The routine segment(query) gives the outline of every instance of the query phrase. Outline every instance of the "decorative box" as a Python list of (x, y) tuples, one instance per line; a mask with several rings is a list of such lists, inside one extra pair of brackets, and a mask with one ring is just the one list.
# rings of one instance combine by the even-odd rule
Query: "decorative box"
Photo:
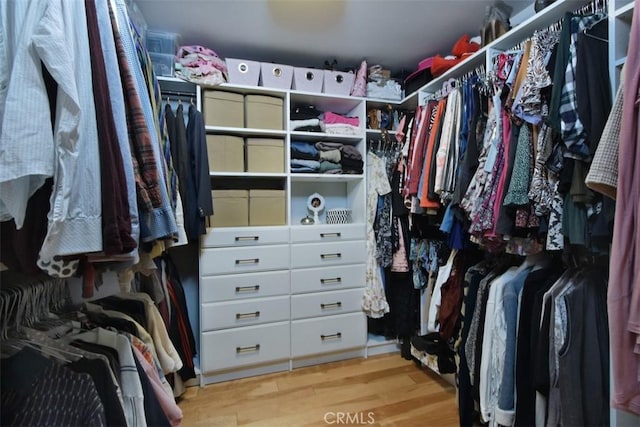
[(346, 224), (352, 222), (352, 210), (345, 208), (335, 208), (333, 209), (328, 209), (326, 213), (326, 224)]

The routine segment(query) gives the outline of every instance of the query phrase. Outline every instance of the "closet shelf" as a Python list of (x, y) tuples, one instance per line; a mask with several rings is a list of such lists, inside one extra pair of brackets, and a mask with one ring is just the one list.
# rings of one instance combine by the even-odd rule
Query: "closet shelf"
[(329, 140), (336, 142), (340, 142), (344, 144), (357, 145), (362, 139), (362, 135), (341, 135), (317, 132), (308, 132), (292, 131), (290, 133), (292, 141), (293, 140), (312, 141)]
[(292, 182), (347, 182), (352, 181), (357, 182), (362, 180), (363, 176), (362, 174), (321, 174), (299, 173), (291, 172), (291, 178)]
[(616, 18), (624, 21), (630, 24), (632, 19), (633, 14), (634, 6), (635, 3), (633, 1), (619, 8), (615, 11), (615, 16)]
[(223, 84), (212, 87), (203, 87), (204, 90), (210, 89), (217, 90), (217, 89), (233, 91), (233, 92), (245, 94), (253, 94), (273, 96), (275, 97), (284, 98), (286, 94), (286, 90), (277, 89), (261, 86), (251, 86), (234, 84), (228, 83)]
[(432, 80), (420, 89), (419, 92), (426, 93), (434, 93), (441, 89), (444, 82), (452, 78), (456, 78), (460, 77), (464, 74), (472, 71), (480, 66), (485, 64), (485, 54), (488, 47), (484, 47), (479, 50), (465, 59), (466, 60), (460, 62), (443, 74)]
[(210, 177), (218, 177), (231, 178), (235, 177), (240, 178), (286, 178), (287, 175), (284, 173), (262, 173), (240, 172), (210, 172)]
[(624, 57), (616, 59), (615, 64), (616, 67), (622, 67), (625, 63), (627, 59), (627, 56), (624, 56)]
[[(494, 41), (483, 47), (465, 60), (448, 70), (442, 75), (432, 80), (416, 91), (422, 93), (434, 93), (441, 89), (443, 83), (452, 78), (456, 78), (468, 72), (472, 71), (479, 66), (485, 65), (487, 54), (493, 51), (504, 51), (510, 49), (530, 37), (537, 30), (545, 28), (560, 20), (565, 12), (574, 11), (589, 3), (589, 0), (581, 0), (577, 1), (561, 1), (555, 2), (541, 11), (535, 14)], [(415, 95), (415, 92), (406, 97), (403, 103), (410, 97)]]
[(253, 128), (240, 128), (232, 127), (210, 126), (205, 126), (205, 131), (213, 133), (220, 133), (237, 135), (248, 136), (275, 136), (282, 137), (286, 136), (286, 131), (282, 130), (257, 129)]
[(533, 15), (487, 46), (489, 49), (502, 50), (507, 50), (512, 48), (517, 44), (532, 36), (536, 30), (543, 29), (562, 19), (565, 12), (572, 12), (590, 3), (592, 0), (579, 0), (577, 1), (556, 1), (539, 12)]

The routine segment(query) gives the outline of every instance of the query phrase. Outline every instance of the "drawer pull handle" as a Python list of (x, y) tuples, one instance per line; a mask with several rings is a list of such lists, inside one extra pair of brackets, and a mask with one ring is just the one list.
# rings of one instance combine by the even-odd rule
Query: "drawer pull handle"
[(322, 341), (333, 339), (340, 339), (342, 336), (341, 332), (336, 332), (338, 333), (327, 335), (320, 335)]
[(259, 258), (253, 258), (251, 259), (239, 259), (235, 260), (235, 264), (237, 265), (246, 264), (258, 264), (259, 262)]
[(260, 311), (255, 311), (257, 312), (245, 313), (237, 313), (236, 315), (236, 319), (256, 318), (258, 318), (260, 315)]
[(259, 236), (236, 236), (235, 239), (236, 242), (241, 241), (257, 241), (259, 240)]
[(260, 347), (260, 344), (256, 344), (256, 345), (245, 347), (236, 347), (236, 354), (250, 352), (255, 352), (259, 351)]
[(334, 303), (330, 303), (326, 304), (322, 303), (320, 304), (321, 308), (321, 309), (336, 308), (340, 308), (342, 305), (341, 301), (338, 301)]
[(259, 290), (260, 286), (261, 285), (256, 285), (252, 286), (239, 286), (235, 288), (235, 292), (237, 293), (244, 292), (256, 292)]
[(322, 238), (333, 237), (341, 237), (341, 233), (339, 232), (334, 232), (330, 233), (320, 233), (320, 237)]
[(341, 283), (341, 277), (335, 277), (337, 278), (320, 279), (321, 284), (332, 284)]
[(341, 258), (342, 254), (340, 253), (335, 253), (331, 254), (321, 254), (321, 259), (328, 259), (337, 258)]

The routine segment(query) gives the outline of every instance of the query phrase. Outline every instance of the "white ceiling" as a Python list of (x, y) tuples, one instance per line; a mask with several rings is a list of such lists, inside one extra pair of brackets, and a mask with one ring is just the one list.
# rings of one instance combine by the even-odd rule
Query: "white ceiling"
[[(150, 29), (159, 29), (181, 34), (183, 44), (199, 44), (211, 48), (221, 56), (273, 62), (308, 67), (323, 68), (324, 61), (337, 59), (339, 68), (355, 68), (363, 58), (371, 65), (378, 64), (390, 69), (396, 74), (405, 74), (415, 70), (420, 60), (436, 54), (447, 55), (455, 42), (462, 34), (479, 35), (487, 5), (492, 4), (495, 0), (135, 0)], [(513, 7), (512, 17), (533, 13), (533, 0), (503, 0)]]

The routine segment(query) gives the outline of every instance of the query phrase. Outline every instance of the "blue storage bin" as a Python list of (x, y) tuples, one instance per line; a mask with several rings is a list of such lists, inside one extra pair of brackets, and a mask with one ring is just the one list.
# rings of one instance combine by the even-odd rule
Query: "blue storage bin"
[(146, 34), (146, 44), (147, 50), (151, 53), (157, 53), (175, 55), (179, 46), (181, 38), (179, 34), (167, 32), (148, 30)]
[(154, 71), (157, 76), (163, 76), (174, 77), (174, 58), (175, 58), (173, 54), (168, 54), (156, 53), (150, 52), (149, 54), (152, 62)]

